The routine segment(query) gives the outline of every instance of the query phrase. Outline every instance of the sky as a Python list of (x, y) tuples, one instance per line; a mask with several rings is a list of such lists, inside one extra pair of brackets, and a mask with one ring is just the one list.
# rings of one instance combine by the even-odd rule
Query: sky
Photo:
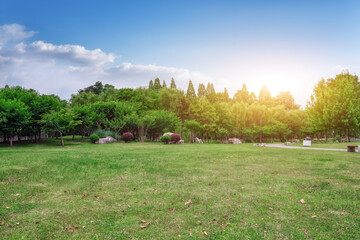
[(360, 1), (352, 0), (283, 1), (277, 0), (267, 1), (193, 0), (153, 1), (147, 0), (111, 1), (107, 0), (97, 1), (88, 0), (36, 1), (0, 0), (0, 87), (6, 85), (17, 85), (38, 90), (44, 94), (56, 94), (65, 99), (69, 99), (77, 90), (91, 85), (97, 81), (114, 85), (118, 88), (147, 86), (149, 81), (158, 77), (169, 84), (172, 76), (180, 88), (186, 90), (190, 78), (197, 89), (199, 83), (213, 82), (217, 91), (222, 91), (226, 87), (231, 96), (245, 83), (249, 91), (253, 91), (257, 95), (264, 84), (268, 87), (273, 97), (282, 91), (290, 91), (298, 104), (305, 106), (316, 83), (323, 78), (331, 78), (345, 70), (353, 74), (360, 73)]

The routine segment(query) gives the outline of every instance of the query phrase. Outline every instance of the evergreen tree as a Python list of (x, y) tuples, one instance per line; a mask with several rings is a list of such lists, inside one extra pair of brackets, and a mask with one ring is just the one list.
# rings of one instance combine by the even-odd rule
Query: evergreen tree
[(160, 79), (158, 78), (157, 77), (154, 81), (154, 89), (158, 91), (161, 87)]
[(212, 103), (214, 103), (216, 100), (216, 93), (214, 87), (212, 83), (208, 83), (206, 91), (206, 96), (208, 100)]
[(149, 84), (149, 88), (148, 86), (149, 90), (152, 90), (154, 86), (153, 81), (154, 80), (150, 80)]
[(224, 88), (224, 95), (225, 99), (229, 99), (229, 95), (227, 90), (228, 89)]
[(167, 88), (167, 85), (164, 79), (163, 81), (163, 85), (162, 86), (163, 88)]
[(246, 87), (246, 86), (244, 82), (242, 89), (237, 91), (234, 96), (234, 100), (238, 102), (245, 102), (249, 103), (250, 99), (249, 100), (250, 96), (250, 95)]
[(205, 85), (201, 83), (200, 82), (198, 89), (198, 97), (205, 97), (206, 96), (206, 92)]
[(187, 90), (186, 97), (190, 99), (195, 98), (196, 96), (196, 95), (193, 84), (191, 80), (189, 80), (188, 88)]
[(266, 85), (264, 85), (262, 89), (260, 91), (259, 96), (259, 100), (260, 104), (268, 106), (271, 106), (272, 104), (272, 100), (270, 92)]
[(171, 86), (169, 87), (176, 89), (176, 85), (173, 77), (171, 80)]

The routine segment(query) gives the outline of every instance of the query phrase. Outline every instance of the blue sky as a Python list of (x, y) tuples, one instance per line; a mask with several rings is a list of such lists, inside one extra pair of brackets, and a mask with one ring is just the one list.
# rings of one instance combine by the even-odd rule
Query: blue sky
[(186, 88), (187, 82), (191, 78), (195, 84), (212, 81), (220, 92), (226, 86), (231, 94), (245, 83), (249, 89), (257, 94), (263, 84), (267, 85), (274, 96), (280, 91), (290, 90), (299, 104), (305, 105), (315, 83), (322, 77), (331, 77), (345, 69), (357, 74), (360, 69), (360, 46), (359, 42), (360, 28), (360, 1), (192, 1), (188, 0), (178, 1), (32, 1), (1, 0), (0, 5), (0, 26), (7, 26), (0, 29), (0, 60), (0, 71), (0, 84), (18, 84), (36, 88), (45, 93), (57, 93), (66, 99), (78, 89), (89, 85), (98, 79), (120, 87), (134, 87), (147, 84), (149, 80), (158, 77), (168, 81), (172, 75), (182, 88)]

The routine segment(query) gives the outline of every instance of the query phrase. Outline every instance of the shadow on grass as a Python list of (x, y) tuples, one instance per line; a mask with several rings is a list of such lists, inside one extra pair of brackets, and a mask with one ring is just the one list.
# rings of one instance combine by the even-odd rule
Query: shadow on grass
[[(32, 148), (40, 146), (48, 146), (61, 147), (61, 143), (60, 138), (59, 138), (53, 137), (55, 138), (46, 138), (39, 140), (41, 141), (34, 142), (33, 140), (29, 141), (24, 141), (19, 143), (17, 142), (13, 142), (14, 147), (28, 148)], [(81, 136), (75, 136), (74, 140), (73, 141), (72, 136), (65, 136), (64, 139), (64, 143), (65, 147), (70, 146), (77, 146), (86, 143), (90, 143), (90, 140), (87, 138), (84, 139), (84, 142), (82, 141)], [(0, 143), (0, 148), (10, 148), (9, 144), (2, 142), (4, 143)]]

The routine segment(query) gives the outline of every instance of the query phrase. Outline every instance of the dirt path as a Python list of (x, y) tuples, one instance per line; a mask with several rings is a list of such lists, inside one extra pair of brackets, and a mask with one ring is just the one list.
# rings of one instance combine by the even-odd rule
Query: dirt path
[[(286, 146), (282, 144), (267, 144), (266, 147), (284, 148), (295, 149), (299, 149), (316, 150), (320, 150), (337, 151), (342, 151), (346, 152), (348, 150), (344, 149), (340, 149), (326, 148), (321, 148), (305, 147), (288, 146)], [(358, 152), (358, 150), (355, 151)]]

